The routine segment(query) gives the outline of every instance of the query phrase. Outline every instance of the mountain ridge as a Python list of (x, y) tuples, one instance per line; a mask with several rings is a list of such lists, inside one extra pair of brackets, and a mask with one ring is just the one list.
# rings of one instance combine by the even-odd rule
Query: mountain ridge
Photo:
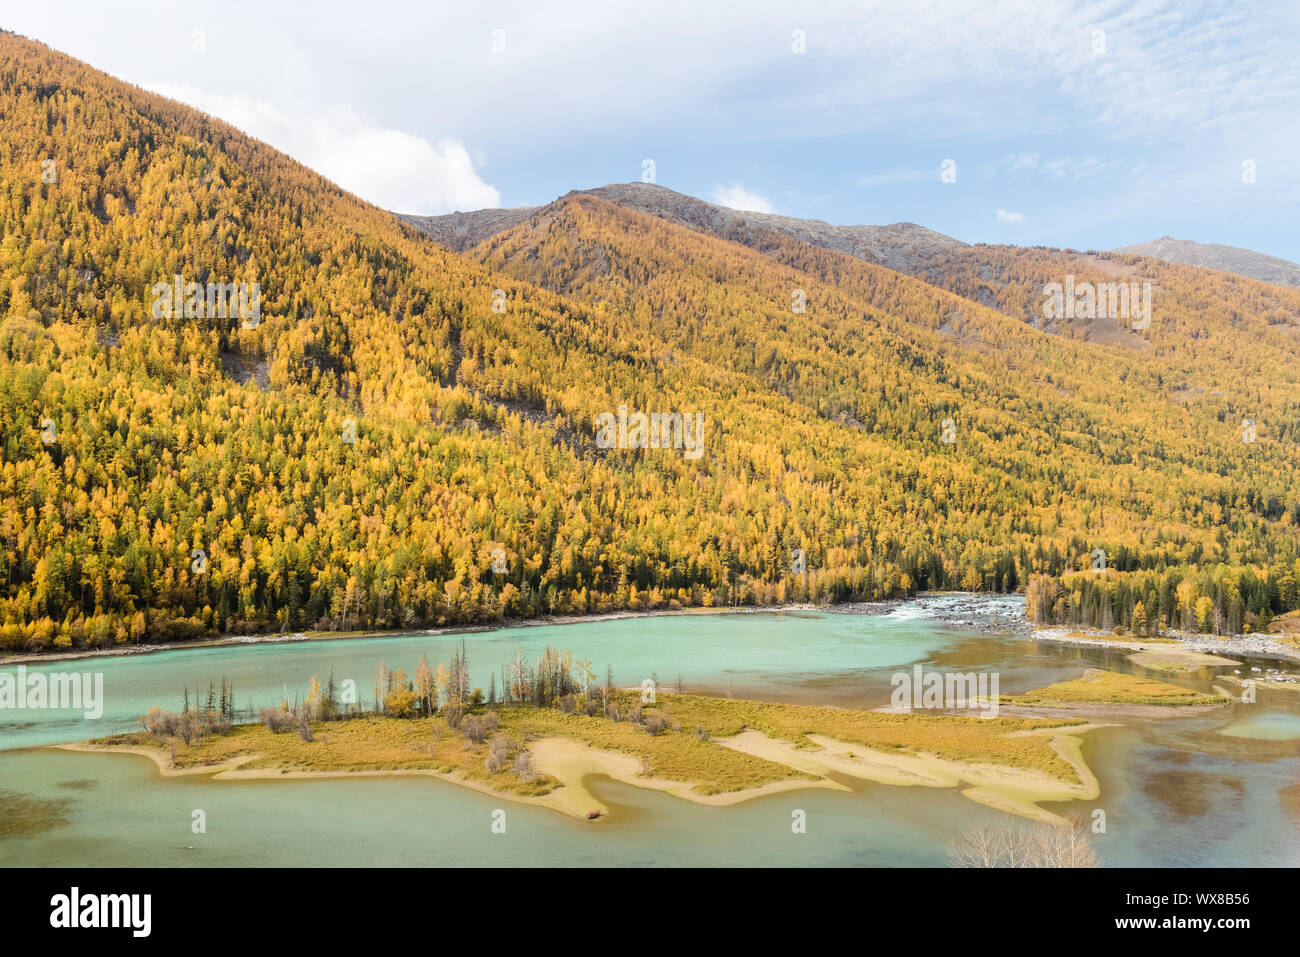
[(1206, 244), (1188, 240), (1178, 240), (1166, 235), (1150, 242), (1116, 248), (1111, 252), (1146, 256), (1174, 263), (1214, 269), (1279, 285), (1300, 286), (1300, 264), (1253, 250), (1221, 244)]
[[(697, 229), (735, 237), (755, 227), (781, 233), (819, 247), (845, 253), (907, 273), (920, 257), (928, 258), (938, 250), (965, 247), (966, 243), (910, 222), (882, 225), (835, 225), (823, 221), (732, 209), (654, 184), (634, 182), (570, 191), (553, 202), (578, 194), (591, 195)], [(435, 216), (395, 215), (460, 253), (497, 233), (510, 229), (552, 204), (496, 210), (482, 210)]]
[[(909, 221), (885, 225), (839, 225), (820, 220), (733, 209), (663, 187), (634, 181), (569, 191), (548, 204), (457, 212), (434, 216), (394, 213), (397, 217), (453, 251), (463, 252), (491, 237), (513, 228), (568, 196), (587, 194), (750, 245), (757, 245), (752, 235), (755, 229), (776, 231), (818, 247), (840, 252), (911, 275), (930, 273), (943, 255), (990, 244), (970, 244)], [(1110, 254), (1142, 256), (1176, 264), (1208, 268), (1278, 285), (1300, 286), (1300, 264), (1252, 250), (1217, 244), (1204, 244), (1165, 236), (1147, 243), (1113, 248)], [(1023, 249), (1042, 249), (1061, 254), (1075, 254), (1075, 249), (1019, 245)]]

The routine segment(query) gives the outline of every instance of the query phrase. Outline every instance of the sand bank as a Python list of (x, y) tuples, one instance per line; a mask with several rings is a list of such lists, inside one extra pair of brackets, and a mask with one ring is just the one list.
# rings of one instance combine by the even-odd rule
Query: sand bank
[(223, 781), (326, 779), (369, 777), (394, 777), (413, 776), (432, 777), (465, 787), (509, 801), (550, 808), (575, 817), (586, 818), (588, 811), (599, 806), (588, 807), (561, 788), (544, 795), (525, 795), (494, 789), (453, 772), (446, 773), (432, 769), (390, 769), (322, 771), (242, 768), (242, 765), (257, 759), (259, 754), (242, 755), (222, 763), (181, 768), (174, 767), (168, 754), (164, 750), (138, 746), (106, 746), (82, 742), (49, 746), (57, 749), (71, 751), (142, 756), (151, 760), (164, 778), (206, 774)]
[(727, 739), (714, 739), (719, 744), (814, 774), (836, 774), (893, 786), (962, 787), (962, 795), (994, 808), (1046, 823), (1066, 823), (1065, 819), (1038, 806), (1041, 801), (1092, 800), (1099, 795), (1098, 781), (1081, 758), (1081, 740), (1077, 735), (1098, 725), (1075, 725), (1068, 729), (1050, 728), (1018, 733), (1052, 735), (1051, 746), (1075, 771), (1079, 782), (1066, 782), (1041, 771), (955, 761), (933, 755), (885, 752), (815, 734), (807, 736), (817, 747), (812, 750), (750, 730)]
[(150, 759), (164, 777), (207, 775), (223, 781), (327, 779), (369, 777), (425, 776), (437, 778), (509, 801), (546, 807), (586, 821), (595, 810), (603, 818), (610, 809), (593, 795), (585, 784), (590, 776), (602, 775), (633, 786), (662, 791), (703, 805), (726, 806), (768, 794), (809, 787), (849, 790), (843, 785), (825, 778), (773, 781), (759, 787), (708, 795), (694, 790), (694, 783), (643, 775), (641, 759), (622, 752), (598, 749), (566, 738), (539, 739), (530, 744), (535, 769), (560, 781), (561, 785), (544, 795), (523, 795), (492, 788), (454, 772), (443, 772), (432, 769), (390, 769), (322, 771), (306, 770), (252, 769), (241, 767), (260, 756), (243, 755), (221, 763), (176, 768), (165, 750), (140, 746), (97, 745), (84, 742), (50, 746), (58, 749), (79, 752), (134, 755)]
[(1239, 666), (1240, 662), (1215, 655), (1173, 646), (1158, 646), (1133, 653), (1127, 656), (1128, 660), (1140, 666), (1155, 670), (1179, 673), (1190, 673), (1205, 667)]
[(140, 756), (151, 760), (163, 776), (209, 775), (221, 781), (280, 780), (413, 776), (433, 777), (513, 802), (546, 807), (585, 821), (596, 811), (602, 820), (610, 809), (591, 792), (587, 783), (592, 776), (603, 776), (637, 787), (660, 791), (701, 805), (724, 807), (767, 795), (810, 788), (850, 790), (848, 786), (826, 775), (835, 774), (896, 786), (965, 787), (961, 794), (992, 807), (1040, 821), (1061, 822), (1061, 818), (1036, 806), (1041, 801), (1084, 799), (1097, 796), (1097, 782), (1079, 756), (1077, 734), (1095, 725), (1073, 726), (1068, 734), (1057, 728), (1024, 733), (1052, 733), (1052, 746), (1075, 770), (1081, 783), (1070, 784), (1038, 771), (950, 761), (930, 755), (888, 753), (811, 734), (817, 749), (797, 748), (794, 744), (749, 730), (728, 739), (714, 739), (717, 744), (769, 760), (802, 772), (806, 777), (769, 782), (758, 787), (713, 794), (699, 793), (695, 783), (647, 775), (641, 758), (563, 738), (541, 738), (530, 743), (535, 770), (559, 780), (560, 785), (545, 795), (525, 795), (498, 790), (454, 772), (420, 769), (342, 770), (335, 771), (252, 769), (243, 766), (259, 756), (244, 755), (219, 763), (177, 769), (164, 749), (79, 743), (52, 746), (63, 750)]
[(813, 787), (847, 790), (844, 785), (821, 777), (801, 779), (796, 778), (770, 782), (758, 787), (714, 794), (699, 793), (694, 782), (654, 777), (644, 773), (641, 759), (622, 752), (594, 748), (583, 743), (561, 738), (546, 738), (531, 742), (529, 746), (536, 769), (561, 781), (567, 796), (566, 803), (585, 817), (587, 812), (598, 809), (603, 815), (608, 809), (586, 788), (586, 778), (602, 775), (633, 786), (661, 791), (683, 799), (710, 806), (723, 806), (735, 804), (768, 794)]

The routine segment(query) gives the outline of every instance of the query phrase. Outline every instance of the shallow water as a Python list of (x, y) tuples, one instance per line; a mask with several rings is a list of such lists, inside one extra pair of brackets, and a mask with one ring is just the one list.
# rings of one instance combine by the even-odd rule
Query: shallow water
[[(593, 781), (594, 792), (612, 809), (609, 818), (589, 824), (429, 778), (222, 782), (204, 776), (163, 779), (149, 760), (127, 755), (88, 755), (31, 747), (132, 728), (151, 703), (178, 708), (183, 685), (191, 690), (230, 678), (240, 704), (267, 705), (303, 694), (311, 675), (353, 677), (366, 698), (378, 660), (412, 670), (422, 651), (434, 662), (447, 659), (460, 636), (415, 636), (177, 651), (141, 657), (50, 664), (42, 670), (103, 670), (107, 713), (98, 723), (68, 713), (28, 712), (0, 727), (1, 818), (12, 823), (0, 832), (0, 863), (16, 865), (467, 865), (715, 865), (944, 866), (950, 843), (971, 823), (1006, 819), (950, 790), (857, 783), (851, 793), (813, 790), (777, 794), (728, 808), (705, 807), (604, 779)], [(607, 663), (623, 686), (655, 673), (671, 686), (680, 672), (685, 690), (868, 707), (888, 704), (891, 675), (919, 663), (932, 670), (997, 670), (1004, 695), (1079, 675), (1088, 666), (1140, 672), (1120, 652), (982, 636), (955, 630), (906, 606), (893, 615), (875, 617), (810, 613), (647, 618), (483, 632), (464, 636), (474, 683), (483, 685), (519, 645), (531, 658), (548, 644), (591, 659), (602, 679)], [(1276, 734), (1300, 723), (1299, 695), (1262, 691), (1257, 705), (1236, 704), (1212, 715), (1089, 732), (1082, 752), (1102, 783), (1098, 801), (1053, 803), (1049, 808), (1090, 821), (1104, 810), (1106, 831), (1090, 838), (1107, 865), (1300, 865), (1300, 743)], [(1213, 668), (1174, 681), (1210, 691)], [(807, 833), (793, 834), (790, 825), (795, 810), (806, 813)], [(492, 813), (505, 810), (506, 834), (491, 833)], [(207, 834), (191, 833), (194, 811), (206, 814)]]
[[(28, 673), (103, 673), (105, 705), (103, 718), (88, 721), (82, 712), (40, 710), (0, 711), (0, 749), (64, 742), (138, 729), (138, 719), (152, 704), (180, 711), (186, 687), (192, 701), (225, 678), (233, 685), (238, 707), (254, 709), (304, 697), (311, 678), (353, 680), (363, 705), (373, 702), (374, 675), (381, 660), (412, 675), (422, 653), (434, 664), (448, 661), (464, 639), (472, 682), (487, 691), (491, 675), (499, 676), (517, 647), (532, 661), (548, 646), (572, 651), (575, 659), (588, 658), (602, 683), (609, 667), (620, 686), (634, 686), (651, 677), (674, 688), (680, 675), (684, 690), (757, 695), (774, 700), (811, 700), (803, 686), (830, 678), (834, 696), (848, 695), (843, 703), (878, 706), (888, 703), (889, 675), (897, 668), (942, 652), (952, 644), (953, 636), (937, 621), (916, 618), (906, 605), (896, 615), (870, 616), (806, 612), (649, 617), (493, 630), (454, 635), (415, 634), (396, 637), (284, 642), (176, 650), (147, 655), (88, 659), (27, 666)], [(1009, 607), (1014, 599), (993, 600)]]
[(1283, 741), (1300, 739), (1300, 715), (1283, 712), (1265, 712), (1251, 715), (1234, 722), (1218, 730), (1219, 734), (1234, 737)]

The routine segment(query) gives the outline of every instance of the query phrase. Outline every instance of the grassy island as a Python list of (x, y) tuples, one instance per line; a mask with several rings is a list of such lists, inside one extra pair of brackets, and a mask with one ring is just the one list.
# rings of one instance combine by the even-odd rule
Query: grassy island
[(603, 816), (608, 809), (585, 788), (584, 779), (601, 774), (639, 786), (663, 790), (700, 803), (729, 804), (772, 792), (807, 787), (847, 788), (837, 777), (931, 786), (969, 785), (968, 796), (1030, 817), (1050, 817), (1033, 802), (1087, 797), (1096, 785), (1074, 749), (1062, 746), (1063, 736), (1089, 728), (1081, 719), (995, 718), (926, 714), (897, 714), (660, 693), (655, 705), (641, 705), (639, 692), (618, 691), (609, 712), (595, 715), (514, 704), (412, 718), (373, 714), (276, 730), (264, 723), (238, 725), (186, 741), (155, 729), (97, 739), (75, 749), (145, 754), (167, 774), (211, 773), (223, 779), (417, 773), (429, 774), (514, 799), (531, 800), (580, 817)]
[[(616, 688), (611, 676), (600, 686), (589, 664), (548, 648), (533, 668), (520, 660), (501, 680), (506, 693), (469, 691), (463, 647), (449, 667), (421, 661), (413, 680), (380, 664), (373, 710), (341, 702), (332, 676), (325, 686), (313, 678), (305, 701), (261, 710), (260, 721), (240, 720), (225, 682), (201, 704), (172, 714), (155, 707), (141, 721), (142, 730), (68, 747), (142, 754), (154, 760), (166, 775), (206, 773), (225, 779), (373, 774), (427, 774), (516, 800), (533, 801), (582, 818), (601, 818), (609, 811), (587, 788), (587, 779), (599, 775), (706, 804), (729, 804), (776, 792), (811, 787), (848, 790), (852, 779), (906, 786), (959, 787), (967, 797), (1023, 816), (1060, 821), (1039, 803), (1096, 798), (1097, 782), (1081, 758), (1079, 734), (1097, 726), (1087, 721), (1107, 714), (1099, 706), (1216, 704), (1225, 700), (1136, 676), (1089, 671), (1082, 678), (1002, 700), (1017, 712), (991, 717), (925, 711), (904, 713), (750, 701), (666, 691)], [(1035, 713), (1032, 709), (1084, 703), (1095, 706), (1085, 714)]]
[(1135, 675), (1090, 669), (1079, 679), (1058, 683), (1017, 696), (1003, 696), (1002, 701), (1009, 704), (1036, 706), (1081, 704), (1136, 705), (1163, 707), (1209, 706), (1227, 703), (1230, 699), (1224, 695), (1209, 695), (1169, 683)]

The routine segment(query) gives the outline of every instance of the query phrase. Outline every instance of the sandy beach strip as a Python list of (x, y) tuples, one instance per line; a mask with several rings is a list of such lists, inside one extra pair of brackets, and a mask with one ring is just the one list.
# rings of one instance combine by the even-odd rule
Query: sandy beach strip
[(695, 783), (642, 775), (642, 760), (626, 753), (595, 748), (563, 738), (545, 738), (530, 743), (535, 769), (560, 781), (560, 786), (544, 795), (523, 795), (493, 788), (454, 772), (443, 772), (432, 769), (310, 770), (250, 769), (241, 767), (259, 756), (246, 754), (217, 764), (175, 768), (164, 750), (140, 746), (95, 745), (84, 742), (49, 746), (60, 750), (105, 754), (125, 754), (149, 758), (164, 777), (208, 774), (221, 781), (333, 779), (368, 777), (419, 776), (432, 777), (513, 802), (548, 808), (585, 821), (594, 812), (599, 812), (598, 821), (608, 816), (609, 808), (592, 794), (586, 783), (591, 776), (604, 776), (633, 786), (661, 791), (698, 804), (720, 807), (779, 792), (808, 788), (848, 789), (844, 785), (823, 778), (774, 781), (755, 788), (705, 795), (694, 790)]
[(807, 735), (816, 749), (800, 748), (792, 743), (749, 730), (715, 743), (811, 773), (832, 773), (893, 786), (966, 787), (959, 792), (970, 799), (1004, 811), (1047, 823), (1062, 824), (1067, 820), (1038, 806), (1039, 802), (1095, 799), (1101, 792), (1096, 778), (1082, 759), (1080, 733), (1100, 725), (1076, 725), (1067, 730), (1058, 728), (1043, 729), (1025, 733), (1052, 735), (1051, 746), (1073, 768), (1079, 779), (1078, 783), (1065, 782), (1041, 771), (955, 761), (928, 754), (886, 752), (816, 734)]
[(589, 809), (562, 788), (543, 795), (524, 795), (492, 788), (453, 772), (447, 773), (431, 769), (315, 770), (248, 769), (241, 766), (256, 759), (259, 755), (242, 755), (225, 762), (181, 768), (174, 767), (166, 753), (159, 749), (137, 746), (106, 746), (80, 742), (48, 746), (55, 749), (87, 753), (122, 754), (145, 757), (152, 761), (162, 776), (173, 777), (206, 774), (223, 781), (328, 779), (419, 776), (435, 778), (505, 800), (553, 809), (574, 817), (586, 819)]

